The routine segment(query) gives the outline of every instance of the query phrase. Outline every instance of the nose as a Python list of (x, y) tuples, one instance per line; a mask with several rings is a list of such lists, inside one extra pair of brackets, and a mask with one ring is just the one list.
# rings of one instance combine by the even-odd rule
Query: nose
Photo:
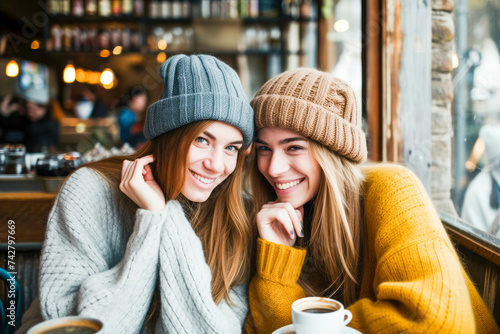
[(273, 152), (269, 162), (268, 170), (268, 174), (272, 177), (277, 177), (286, 172), (289, 170), (289, 166), (286, 157), (282, 157), (284, 156), (278, 151), (274, 151), (276, 152)]
[(214, 149), (216, 150), (211, 151), (211, 155), (206, 158), (203, 163), (205, 168), (209, 169), (215, 173), (222, 173), (224, 170), (224, 161), (223, 154), (222, 150)]

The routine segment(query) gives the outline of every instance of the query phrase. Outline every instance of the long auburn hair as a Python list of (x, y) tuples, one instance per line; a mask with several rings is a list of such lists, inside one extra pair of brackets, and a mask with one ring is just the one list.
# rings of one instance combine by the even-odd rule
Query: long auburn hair
[(198, 121), (168, 132), (150, 140), (140, 149), (130, 156), (117, 156), (85, 165), (97, 171), (121, 196), (127, 197), (119, 189), (123, 160), (134, 160), (141, 157), (152, 154), (155, 159), (150, 165), (155, 179), (163, 191), (167, 201), (172, 200), (180, 200), (195, 232), (200, 239), (203, 247), (207, 263), (212, 273), (211, 289), (214, 301), (218, 304), (223, 298), (230, 304), (229, 290), (236, 285), (249, 281), (254, 234), (246, 212), (242, 191), (243, 167), (245, 155), (244, 146), (239, 151), (235, 170), (230, 176), (214, 189), (208, 200), (202, 203), (193, 203), (184, 198), (181, 192), (186, 176), (188, 151), (194, 139), (215, 121)]
[[(320, 282), (315, 283), (313, 277), (304, 268), (298, 282), (304, 288), (306, 295), (331, 297), (340, 294), (347, 307), (356, 300), (356, 290), (360, 280), (360, 271), (363, 251), (362, 247), (365, 234), (365, 226), (362, 210), (362, 203), (364, 175), (359, 167), (354, 163), (330, 150), (326, 147), (312, 140), (308, 139), (311, 152), (321, 168), (322, 172), (319, 190), (313, 201), (313, 213), (309, 228), (311, 233), (305, 233), (305, 239), (298, 238), (296, 245), (308, 248), (304, 266), (315, 271), (314, 277), (320, 277)], [(276, 193), (270, 184), (258, 170), (256, 150), (254, 146), (248, 162), (248, 173), (245, 184), (253, 196), (254, 204), (253, 217), (255, 218), (263, 205), (272, 200), (276, 200)], [(316, 275), (318, 270), (321, 275)]]

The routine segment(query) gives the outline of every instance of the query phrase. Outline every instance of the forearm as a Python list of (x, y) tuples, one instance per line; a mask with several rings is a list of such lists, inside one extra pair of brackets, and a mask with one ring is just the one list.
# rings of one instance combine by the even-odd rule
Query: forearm
[[(374, 288), (374, 297), (365, 296), (347, 308), (353, 313), (353, 319), (349, 325), (365, 334), (374, 333), (429, 333), (433, 332), (446, 333), (475, 333), (475, 323), (468, 291), (458, 260), (445, 242), (438, 238), (434, 238), (425, 242), (420, 242), (410, 245), (404, 249), (377, 260), (377, 274), (372, 284)], [(363, 284), (371, 284), (367, 281)]]
[(259, 238), (257, 250), (257, 273), (251, 281), (249, 289), (249, 301), (250, 313), (245, 324), (245, 329), (247, 333), (271, 333), (276, 329), (291, 323), (291, 304), (296, 300), (305, 297), (304, 291), (297, 283), (302, 267), (306, 252), (304, 249), (299, 249), (276, 244), (260, 239)]
[[(139, 210), (137, 214), (136, 228), (128, 241), (122, 260), (111, 268), (105, 259), (94, 252), (94, 248), (90, 245), (86, 254), (81, 254), (82, 250), (77, 250), (70, 244), (58, 243), (57, 249), (49, 244), (44, 250), (40, 279), (40, 295), (42, 315), (46, 319), (76, 314), (90, 316), (103, 320), (107, 328), (120, 332), (120, 328), (125, 332), (131, 332), (138, 331), (141, 327), (150, 303), (157, 275), (159, 237), (161, 226), (160, 212), (155, 215)], [(96, 248), (109, 246), (103, 244)]]

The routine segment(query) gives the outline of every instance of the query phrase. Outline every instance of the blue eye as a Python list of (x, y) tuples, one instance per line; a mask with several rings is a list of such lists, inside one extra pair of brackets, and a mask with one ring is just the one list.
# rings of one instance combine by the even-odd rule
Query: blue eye
[(203, 144), (208, 144), (208, 140), (202, 137), (198, 137), (195, 139), (195, 143), (196, 142)]
[(231, 151), (237, 151), (240, 149), (236, 146), (232, 145), (225, 148), (228, 150)]

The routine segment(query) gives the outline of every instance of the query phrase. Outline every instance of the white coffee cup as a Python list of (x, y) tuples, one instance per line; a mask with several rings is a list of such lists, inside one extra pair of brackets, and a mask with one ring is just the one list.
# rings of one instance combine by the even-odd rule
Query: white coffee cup
[(297, 334), (308, 334), (312, 333), (317, 334), (338, 334), (352, 319), (352, 313), (344, 308), (343, 304), (333, 299), (318, 297), (307, 297), (295, 301), (292, 305), (292, 318), (294, 329)]
[(35, 326), (28, 330), (27, 334), (40, 334), (63, 333), (71, 333), (76, 334), (83, 333), (87, 334), (94, 333), (99, 333), (103, 326), (102, 322), (96, 319), (80, 316), (67, 316), (69, 317), (56, 318), (44, 321)]

